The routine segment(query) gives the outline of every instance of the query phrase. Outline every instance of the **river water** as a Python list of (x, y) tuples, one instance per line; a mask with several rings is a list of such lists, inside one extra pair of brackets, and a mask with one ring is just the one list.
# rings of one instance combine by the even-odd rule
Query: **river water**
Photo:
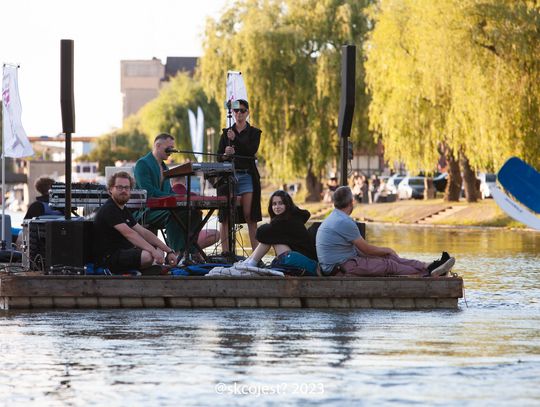
[(401, 255), (428, 261), (440, 256), (440, 250), (447, 250), (458, 259), (454, 270), (464, 277), (467, 300), (460, 300), (459, 310), (435, 310), (429, 311), (246, 309), (190, 310), (178, 309), (0, 312), (0, 405), (78, 406), (83, 405), (132, 406), (171, 405), (335, 405), (536, 406), (540, 405), (540, 233), (489, 229), (443, 229), (370, 225), (367, 232), (370, 243), (394, 247)]

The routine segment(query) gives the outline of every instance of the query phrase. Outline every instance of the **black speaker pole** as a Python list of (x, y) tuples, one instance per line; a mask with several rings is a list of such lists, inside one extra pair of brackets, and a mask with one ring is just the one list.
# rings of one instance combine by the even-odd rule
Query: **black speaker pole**
[(71, 220), (71, 190), (72, 168), (72, 144), (71, 136), (75, 131), (74, 91), (74, 40), (62, 39), (61, 44), (61, 108), (63, 133), (65, 134), (65, 220)]
[(340, 136), (340, 185), (347, 185), (348, 155), (348, 147), (355, 105), (355, 89), (356, 45), (343, 45), (342, 50), (341, 91), (338, 125), (338, 132)]

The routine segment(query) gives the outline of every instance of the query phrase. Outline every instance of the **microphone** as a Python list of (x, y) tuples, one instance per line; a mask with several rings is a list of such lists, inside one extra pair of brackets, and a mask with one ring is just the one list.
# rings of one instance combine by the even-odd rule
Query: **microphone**
[(169, 154), (174, 153), (178, 153), (179, 151), (173, 148), (169, 147), (168, 146), (165, 150), (165, 153)]

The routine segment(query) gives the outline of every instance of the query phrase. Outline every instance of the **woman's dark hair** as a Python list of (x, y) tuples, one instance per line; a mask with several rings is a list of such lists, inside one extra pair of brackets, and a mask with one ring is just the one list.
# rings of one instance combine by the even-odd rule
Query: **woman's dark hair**
[(34, 185), (36, 190), (43, 196), (47, 196), (49, 195), (49, 191), (54, 183), (55, 183), (55, 180), (51, 178), (47, 177), (40, 177), (35, 181)]
[(276, 190), (271, 196), (269, 200), (268, 208), (268, 212), (271, 219), (277, 216), (273, 211), (272, 206), (272, 202), (274, 197), (280, 197), (285, 206), (285, 212), (279, 217), (288, 218), (291, 216), (292, 211), (295, 206), (291, 197), (288, 193), (282, 190)]

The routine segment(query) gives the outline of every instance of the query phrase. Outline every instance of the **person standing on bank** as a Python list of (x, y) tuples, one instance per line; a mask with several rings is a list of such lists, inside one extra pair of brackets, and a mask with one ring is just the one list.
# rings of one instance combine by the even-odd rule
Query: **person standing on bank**
[(141, 270), (142, 273), (154, 263), (160, 265), (165, 263), (171, 266), (176, 264), (176, 253), (151, 232), (137, 223), (126, 205), (130, 198), (132, 189), (135, 183), (132, 177), (126, 172), (117, 172), (111, 176), (107, 184), (110, 197), (97, 213), (94, 220), (94, 257), (96, 265), (106, 267), (114, 274), (119, 274), (132, 270)]
[[(231, 128), (223, 129), (217, 153), (221, 156), (217, 160), (224, 161), (234, 161), (236, 176), (235, 194), (241, 197), (241, 209), (237, 216), (237, 223), (247, 223), (251, 246), (254, 251), (258, 243), (256, 239), (257, 222), (262, 220), (261, 207), (261, 195), (260, 176), (256, 164), (255, 156), (258, 150), (262, 131), (255, 127), (251, 126), (247, 120), (249, 113), (249, 103), (245, 100), (239, 99), (232, 103), (236, 106), (233, 110), (236, 122)], [(230, 250), (228, 242), (229, 220), (225, 210), (220, 210), (219, 217), (221, 228), (220, 232), (223, 252), (226, 253)]]
[(455, 263), (455, 258), (449, 256), (447, 252), (443, 252), (441, 258), (430, 263), (426, 263), (416, 260), (400, 258), (393, 249), (386, 247), (380, 247), (367, 243), (362, 237), (355, 222), (350, 216), (353, 210), (354, 204), (353, 195), (349, 187), (343, 186), (337, 189), (334, 194), (334, 210), (322, 223), (316, 234), (316, 248), (320, 266), (323, 275), (354, 276), (389, 276), (393, 275), (428, 276), (441, 276), (447, 274)]

